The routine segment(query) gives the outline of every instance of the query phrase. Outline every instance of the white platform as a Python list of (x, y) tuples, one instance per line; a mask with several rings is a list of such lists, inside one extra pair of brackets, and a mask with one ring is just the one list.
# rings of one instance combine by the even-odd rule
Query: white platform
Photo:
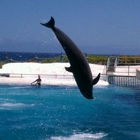
[[(63, 85), (76, 86), (76, 83), (73, 77), (72, 73), (67, 72), (65, 69), (65, 67), (69, 67), (71, 65), (68, 63), (47, 63), (43, 64), (39, 63), (33, 63), (27, 62), (25, 63), (10, 63), (3, 65), (2, 69), (0, 69), (0, 74), (4, 74), (6, 73), (10, 74), (10, 77), (5, 77), (1, 76), (0, 79), (0, 84), (25, 84), (30, 85), (30, 83), (37, 79), (38, 75), (40, 75), (42, 80), (42, 85)], [(105, 66), (103, 65), (90, 64), (91, 69), (93, 76), (97, 77), (98, 73), (103, 73)], [(99, 80), (99, 81), (96, 86), (100, 85), (107, 86), (108, 84), (109, 83), (103, 80)]]

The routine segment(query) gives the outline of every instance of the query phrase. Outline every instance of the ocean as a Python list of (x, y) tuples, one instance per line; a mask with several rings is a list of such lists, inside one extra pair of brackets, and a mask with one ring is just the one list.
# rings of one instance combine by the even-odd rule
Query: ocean
[[(0, 61), (4, 61), (8, 59), (11, 59), (16, 62), (27, 62), (27, 61), (36, 57), (41, 59), (48, 58), (59, 57), (57, 56), (65, 55), (65, 54), (61, 52), (62, 53), (39, 53), (35, 52), (37, 53), (33, 52), (35, 53), (31, 52), (30, 53), (28, 52), (0, 52)], [(95, 54), (93, 55), (104, 56), (109, 56), (109, 54)], [(86, 55), (88, 55), (87, 53)]]
[(15, 61), (22, 62), (27, 61), (36, 57), (41, 58), (50, 58), (57, 57), (61, 55), (61, 53), (36, 53), (22, 52), (0, 52), (0, 61), (3, 61), (7, 59), (8, 56), (8, 59), (11, 59)]
[(139, 91), (129, 90), (131, 89), (122, 88), (114, 86), (97, 86), (93, 88), (94, 100), (88, 100), (83, 97), (79, 91), (77, 87), (59, 86), (43, 86), (39, 88), (37, 87), (26, 86), (12, 85), (0, 85), (0, 125), (1, 123), (0, 132), (0, 139), (3, 140), (122, 140), (140, 140), (140, 96)]
[[(84, 98), (77, 87), (67, 86), (51, 86), (43, 85), (40, 87), (35, 87), (28, 85), (0, 85), (0, 140), (122, 140), (140, 140), (140, 94), (139, 90), (135, 90), (123, 87), (119, 87), (111, 85), (107, 86), (94, 86), (93, 89), (94, 100), (89, 100)], [(26, 59), (32, 58), (32, 53), (23, 53), (24, 55), (17, 53), (16, 60), (22, 61)], [(14, 57), (16, 53), (11, 53), (8, 55)], [(40, 54), (40, 57), (47, 57)], [(45, 54), (49, 56), (48, 57), (53, 55)], [(5, 56), (5, 53), (2, 54)]]

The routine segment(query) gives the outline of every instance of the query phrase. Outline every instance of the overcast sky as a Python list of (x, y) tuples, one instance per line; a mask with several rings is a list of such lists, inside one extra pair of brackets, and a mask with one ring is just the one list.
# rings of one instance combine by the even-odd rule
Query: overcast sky
[(1, 0), (0, 3), (0, 51), (33, 52), (44, 52), (49, 53), (64, 52), (60, 44), (57, 40), (51, 29), (41, 26), (40, 22), (44, 23), (49, 21), (51, 16), (53, 16), (55, 20), (55, 26), (57, 27), (67, 34), (83, 52), (95, 54), (109, 54), (107, 53), (116, 54), (140, 54), (140, 0)]

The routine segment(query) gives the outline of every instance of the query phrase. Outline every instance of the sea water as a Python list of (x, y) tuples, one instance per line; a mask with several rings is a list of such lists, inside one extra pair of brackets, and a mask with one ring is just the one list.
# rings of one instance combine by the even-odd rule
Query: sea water
[(140, 92), (129, 89), (112, 86), (96, 86), (93, 88), (94, 100), (89, 100), (84, 98), (77, 87), (57, 86), (41, 86), (41, 87), (10, 85), (1, 85), (0, 88), (0, 140), (122, 140), (140, 140)]
[(61, 56), (62, 53), (40, 53), (26, 52), (0, 52), (0, 61), (5, 61), (7, 59), (11, 59), (15, 62), (27, 62), (27, 61), (36, 57), (39, 58), (52, 58), (56, 57)]

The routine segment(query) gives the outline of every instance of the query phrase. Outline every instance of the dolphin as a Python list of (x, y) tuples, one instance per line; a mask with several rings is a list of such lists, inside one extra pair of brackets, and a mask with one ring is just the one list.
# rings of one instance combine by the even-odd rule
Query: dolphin
[(55, 26), (55, 21), (53, 17), (51, 17), (50, 21), (46, 23), (45, 24), (41, 23), (40, 24), (49, 28), (51, 28), (54, 33), (62, 46), (68, 58), (70, 63), (70, 67), (65, 67), (65, 68), (68, 72), (72, 72), (78, 87), (83, 96), (88, 99), (93, 99), (92, 90), (93, 85), (97, 84), (100, 78), (100, 72), (97, 77), (93, 80), (91, 70), (87, 61), (87, 60), (83, 54), (73, 41), (69, 38), (66, 34), (56, 27)]

